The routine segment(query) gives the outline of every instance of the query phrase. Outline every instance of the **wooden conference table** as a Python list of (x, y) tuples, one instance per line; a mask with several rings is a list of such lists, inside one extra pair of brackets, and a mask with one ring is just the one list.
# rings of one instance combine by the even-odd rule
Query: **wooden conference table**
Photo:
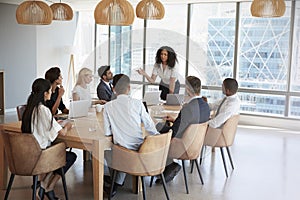
[[(89, 113), (87, 117), (78, 118), (73, 120), (74, 127), (64, 136), (59, 135), (56, 141), (65, 142), (68, 147), (76, 148), (93, 152), (92, 153), (93, 182), (94, 200), (103, 200), (103, 186), (104, 164), (104, 151), (110, 148), (112, 144), (111, 142), (111, 138), (104, 136), (103, 119), (103, 112), (97, 113), (94, 111)], [(5, 156), (4, 149), (4, 145), (1, 136), (0, 138), (0, 189), (4, 190), (7, 186), (8, 169), (8, 165)], [(169, 114), (176, 118), (178, 112), (181, 108), (181, 106), (154, 106), (150, 107), (150, 111), (156, 108), (163, 109), (161, 115)], [(3, 129), (9, 131), (17, 132), (21, 132), (21, 122), (11, 122), (13, 123), (0, 124), (0, 131)], [(134, 188), (135, 191), (138, 188)]]

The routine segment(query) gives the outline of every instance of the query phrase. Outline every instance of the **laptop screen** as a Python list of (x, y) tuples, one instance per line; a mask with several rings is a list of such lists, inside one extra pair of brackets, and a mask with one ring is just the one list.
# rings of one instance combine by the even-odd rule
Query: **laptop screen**
[(86, 100), (81, 100), (77, 101), (72, 101), (70, 102), (69, 113), (69, 118), (74, 118), (87, 116), (88, 115), (88, 111), (90, 106), (90, 101)]
[(167, 94), (166, 105), (182, 105), (182, 104), (184, 101), (184, 94)]
[(146, 91), (144, 96), (144, 100), (147, 104), (148, 105), (156, 105), (160, 103), (160, 95), (161, 91)]

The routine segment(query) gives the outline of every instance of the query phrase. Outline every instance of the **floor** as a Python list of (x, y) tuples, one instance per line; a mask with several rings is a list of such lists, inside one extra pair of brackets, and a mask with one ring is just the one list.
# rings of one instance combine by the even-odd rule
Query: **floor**
[[(300, 134), (295, 131), (263, 127), (245, 126), (239, 125), (234, 145), (231, 147), (231, 151), (235, 166), (235, 170), (231, 170), (228, 161), (229, 177), (226, 178), (219, 149), (212, 152), (210, 148), (206, 148), (204, 161), (200, 167), (204, 181), (202, 186), (195, 168), (192, 174), (188, 173), (188, 178), (190, 194), (186, 194), (185, 190), (182, 170), (174, 180), (167, 184), (170, 199), (179, 200), (201, 199), (210, 200), (266, 200), (270, 199), (275, 200), (296, 200), (300, 199), (300, 191), (299, 187), (300, 183)], [(78, 155), (78, 159), (75, 164), (67, 174), (67, 180), (69, 196), (71, 200), (93, 200), (91, 161), (83, 162), (82, 157), (82, 152), (78, 150), (74, 150)], [(15, 200), (31, 199), (31, 190), (32, 178), (28, 177), (16, 177), (9, 198)], [(117, 195), (112, 199), (119, 200), (125, 200), (134, 199), (139, 200), (143, 199), (141, 194), (137, 195), (131, 192), (131, 177), (127, 175), (125, 185), (119, 189)], [(146, 178), (148, 200), (166, 200), (162, 185), (153, 184), (152, 188), (149, 187), (150, 178)], [(57, 196), (64, 198), (61, 181), (55, 189)], [(4, 198), (5, 190), (0, 190), (0, 199)], [(10, 118), (3, 121), (14, 120), (14, 115)], [(191, 169), (187, 161), (187, 170)]]

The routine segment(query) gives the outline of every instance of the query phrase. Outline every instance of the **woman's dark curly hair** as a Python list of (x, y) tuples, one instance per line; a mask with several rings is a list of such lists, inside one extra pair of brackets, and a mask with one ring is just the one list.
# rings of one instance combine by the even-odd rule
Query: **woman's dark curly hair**
[(156, 64), (161, 64), (162, 62), (161, 58), (161, 54), (162, 50), (166, 50), (168, 53), (167, 65), (171, 68), (173, 68), (174, 67), (176, 62), (178, 62), (177, 58), (177, 54), (175, 52), (171, 47), (167, 46), (163, 46), (159, 48), (156, 54)]

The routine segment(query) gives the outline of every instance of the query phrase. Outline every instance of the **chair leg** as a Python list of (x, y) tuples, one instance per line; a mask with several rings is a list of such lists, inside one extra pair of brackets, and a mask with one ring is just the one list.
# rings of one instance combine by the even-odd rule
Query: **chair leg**
[(153, 183), (154, 177), (154, 176), (151, 176), (150, 185), (151, 188)]
[(146, 190), (144, 178), (145, 177), (141, 176), (142, 185), (143, 195), (143, 200), (146, 200)]
[(61, 174), (63, 186), (64, 191), (66, 200), (68, 200), (68, 196), (67, 187), (66, 183), (64, 170), (62, 166), (61, 170)]
[(220, 147), (221, 154), (222, 158), (225, 171), (226, 175), (227, 178), (228, 176), (228, 174), (225, 160), (223, 149), (223, 147)]
[(36, 200), (36, 193), (37, 187), (38, 175), (34, 175), (33, 178), (33, 187), (32, 200)]
[(232, 169), (234, 169), (234, 167), (232, 159), (230, 152), (229, 147), (226, 147), (227, 152), (231, 165)]
[(108, 197), (108, 200), (111, 200), (112, 195), (113, 191), (114, 184), (116, 179), (116, 170), (113, 170), (112, 173), (112, 180), (111, 184), (110, 193)]
[(133, 190), (135, 194), (138, 194), (139, 190), (139, 183), (138, 185), (139, 181), (139, 176), (133, 176), (135, 180), (135, 183), (137, 184), (133, 185)]
[(165, 179), (163, 174), (160, 174), (161, 179), (163, 184), (163, 186), (167, 199), (168, 200), (169, 200), (169, 196), (167, 191)]
[(198, 166), (197, 160), (194, 160), (196, 165), (197, 169), (200, 179), (200, 180), (203, 186), (203, 183), (204, 185), (203, 179), (201, 174), (199, 164)]
[(184, 177), (186, 189), (187, 194), (189, 194), (188, 184), (187, 179), (185, 165), (184, 160), (182, 160), (183, 171), (184, 173)]
[[(191, 160), (190, 162), (191, 164), (191, 168), (190, 173), (193, 173), (193, 169), (195, 160)], [(197, 161), (196, 160), (196, 162), (197, 162)]]
[(204, 155), (203, 155), (205, 151), (206, 146), (203, 145), (201, 149), (199, 161), (199, 165), (203, 164), (202, 163), (202, 162)]
[(8, 186), (6, 191), (4, 200), (7, 200), (10, 192), (11, 188), (15, 175), (16, 174), (11, 174)]

